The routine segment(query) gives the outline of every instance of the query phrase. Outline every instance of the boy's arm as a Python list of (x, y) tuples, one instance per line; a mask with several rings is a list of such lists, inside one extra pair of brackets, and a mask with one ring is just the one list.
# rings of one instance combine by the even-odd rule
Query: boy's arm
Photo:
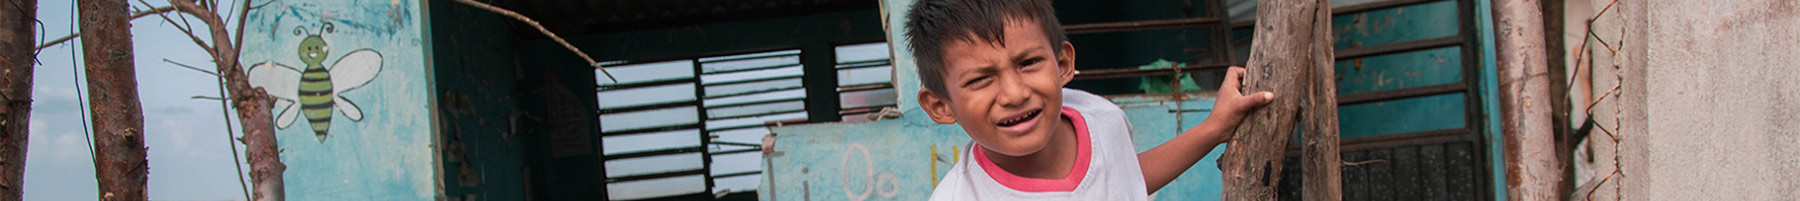
[(1228, 70), (1211, 114), (1200, 124), (1181, 133), (1173, 139), (1144, 152), (1138, 154), (1141, 169), (1143, 173), (1148, 193), (1153, 193), (1169, 183), (1205, 156), (1218, 145), (1230, 139), (1237, 126), (1251, 109), (1269, 103), (1273, 98), (1273, 92), (1259, 92), (1247, 97), (1238, 91), (1239, 79), (1245, 70), (1240, 67), (1233, 67)]

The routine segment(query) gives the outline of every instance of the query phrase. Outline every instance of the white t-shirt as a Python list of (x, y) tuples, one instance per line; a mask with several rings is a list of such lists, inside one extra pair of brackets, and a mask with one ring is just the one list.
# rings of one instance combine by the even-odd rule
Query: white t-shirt
[(1144, 179), (1131, 141), (1129, 124), (1121, 109), (1105, 98), (1083, 91), (1064, 88), (1063, 93), (1063, 108), (1061, 114), (1074, 124), (1077, 137), (1077, 158), (1069, 176), (1058, 180), (1029, 178), (1014, 175), (999, 168), (986, 158), (983, 152), (971, 151), (980, 147), (971, 142), (968, 149), (961, 150), (964, 160), (958, 161), (933, 191), (931, 201), (989, 200), (1020, 200), (1039, 201), (1062, 200), (1119, 200), (1126, 201), (1149, 200)]

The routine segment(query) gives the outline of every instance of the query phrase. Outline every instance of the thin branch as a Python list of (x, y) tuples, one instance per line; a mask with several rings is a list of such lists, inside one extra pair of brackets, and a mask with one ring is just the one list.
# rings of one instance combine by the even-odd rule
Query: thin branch
[(191, 99), (211, 100), (222, 101), (225, 99), (221, 97), (201, 96), (192, 96)]
[(494, 6), (472, 0), (456, 0), (457, 2), (491, 11), (501, 15), (511, 17), (535, 28), (553, 40), (576, 54), (593, 67), (599, 70), (611, 80), (617, 82), (616, 78), (604, 69), (604, 67), (585, 53), (552, 32), (548, 30), (536, 21), (515, 12)]
[(176, 62), (165, 58), (166, 59), (163, 59), (164, 62), (176, 65), (180, 67), (186, 68), (217, 77), (221, 75), (217, 73), (188, 65)]
[[(246, 18), (247, 14), (253, 7), (250, 5), (253, 0), (243, 0), (242, 6), (238, 10), (237, 23), (234, 34), (235, 34), (232, 45), (234, 50), (242, 51), (244, 27), (246, 23)], [(274, 2), (274, 0), (271, 0), (262, 4), (265, 5)], [(260, 8), (260, 5), (253, 8)], [(236, 61), (228, 61), (231, 62), (238, 62)]]
[[(170, 23), (174, 27), (181, 31), (197, 45), (207, 52), (211, 56), (218, 56), (217, 50), (203, 42), (204, 40), (195, 35), (193, 31), (188, 27), (184, 27), (177, 24), (174, 20), (163, 13), (157, 13), (164, 21)], [(143, 0), (137, 0), (145, 4), (150, 4)]]
[(1357, 166), (1374, 163), (1379, 163), (1388, 162), (1387, 160), (1383, 159), (1376, 159), (1372, 160), (1368, 160), (1355, 162), (1344, 161), (1341, 163), (1345, 166)]
[[(166, 6), (164, 7), (159, 7), (146, 11), (135, 12), (131, 17), (132, 21), (133, 20), (153, 14), (159, 14), (169, 12), (174, 10), (174, 8)], [(75, 32), (70, 34), (40, 45), (36, 47), (37, 50), (41, 50), (51, 46), (57, 45), (71, 40), (79, 36), (80, 32)]]

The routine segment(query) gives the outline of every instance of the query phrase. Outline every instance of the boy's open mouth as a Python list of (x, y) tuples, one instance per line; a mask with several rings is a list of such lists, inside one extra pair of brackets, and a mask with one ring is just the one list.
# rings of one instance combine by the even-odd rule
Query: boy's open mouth
[(1016, 133), (1021, 133), (1027, 130), (1036, 123), (1036, 119), (1041, 112), (1041, 110), (1029, 110), (1029, 111), (1003, 120), (995, 123), (1003, 130)]

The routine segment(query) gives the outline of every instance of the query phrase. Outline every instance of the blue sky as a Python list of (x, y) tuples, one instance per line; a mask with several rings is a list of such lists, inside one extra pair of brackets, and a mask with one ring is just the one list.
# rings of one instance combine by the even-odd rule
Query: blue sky
[[(192, 96), (218, 96), (217, 82), (212, 76), (172, 65), (161, 61), (166, 59), (207, 69), (213, 69), (209, 56), (173, 27), (154, 16), (131, 21), (140, 98), (145, 118), (144, 123), (150, 170), (148, 189), (151, 200), (243, 200), (228, 138), (235, 138), (239, 133), (227, 133), (218, 101), (191, 99)], [(81, 92), (86, 92), (84, 75), (78, 75), (81, 61), (78, 54), (72, 61), (71, 50), (78, 53), (81, 41), (77, 40), (44, 49), (37, 58), (42, 62), (34, 71), (33, 108), (31, 112), (29, 144), (24, 191), (24, 200), (96, 200), (97, 189), (93, 164), (84, 133), (81, 115), (85, 110), (77, 98), (86, 98)], [(38, 19), (44, 22), (39, 39), (46, 40), (68, 35), (77, 25), (71, 20), (74, 16), (73, 1), (53, 0), (39, 0)], [(168, 2), (158, 0), (148, 2), (162, 6)], [(131, 1), (135, 7), (143, 7), (137, 1)]]

